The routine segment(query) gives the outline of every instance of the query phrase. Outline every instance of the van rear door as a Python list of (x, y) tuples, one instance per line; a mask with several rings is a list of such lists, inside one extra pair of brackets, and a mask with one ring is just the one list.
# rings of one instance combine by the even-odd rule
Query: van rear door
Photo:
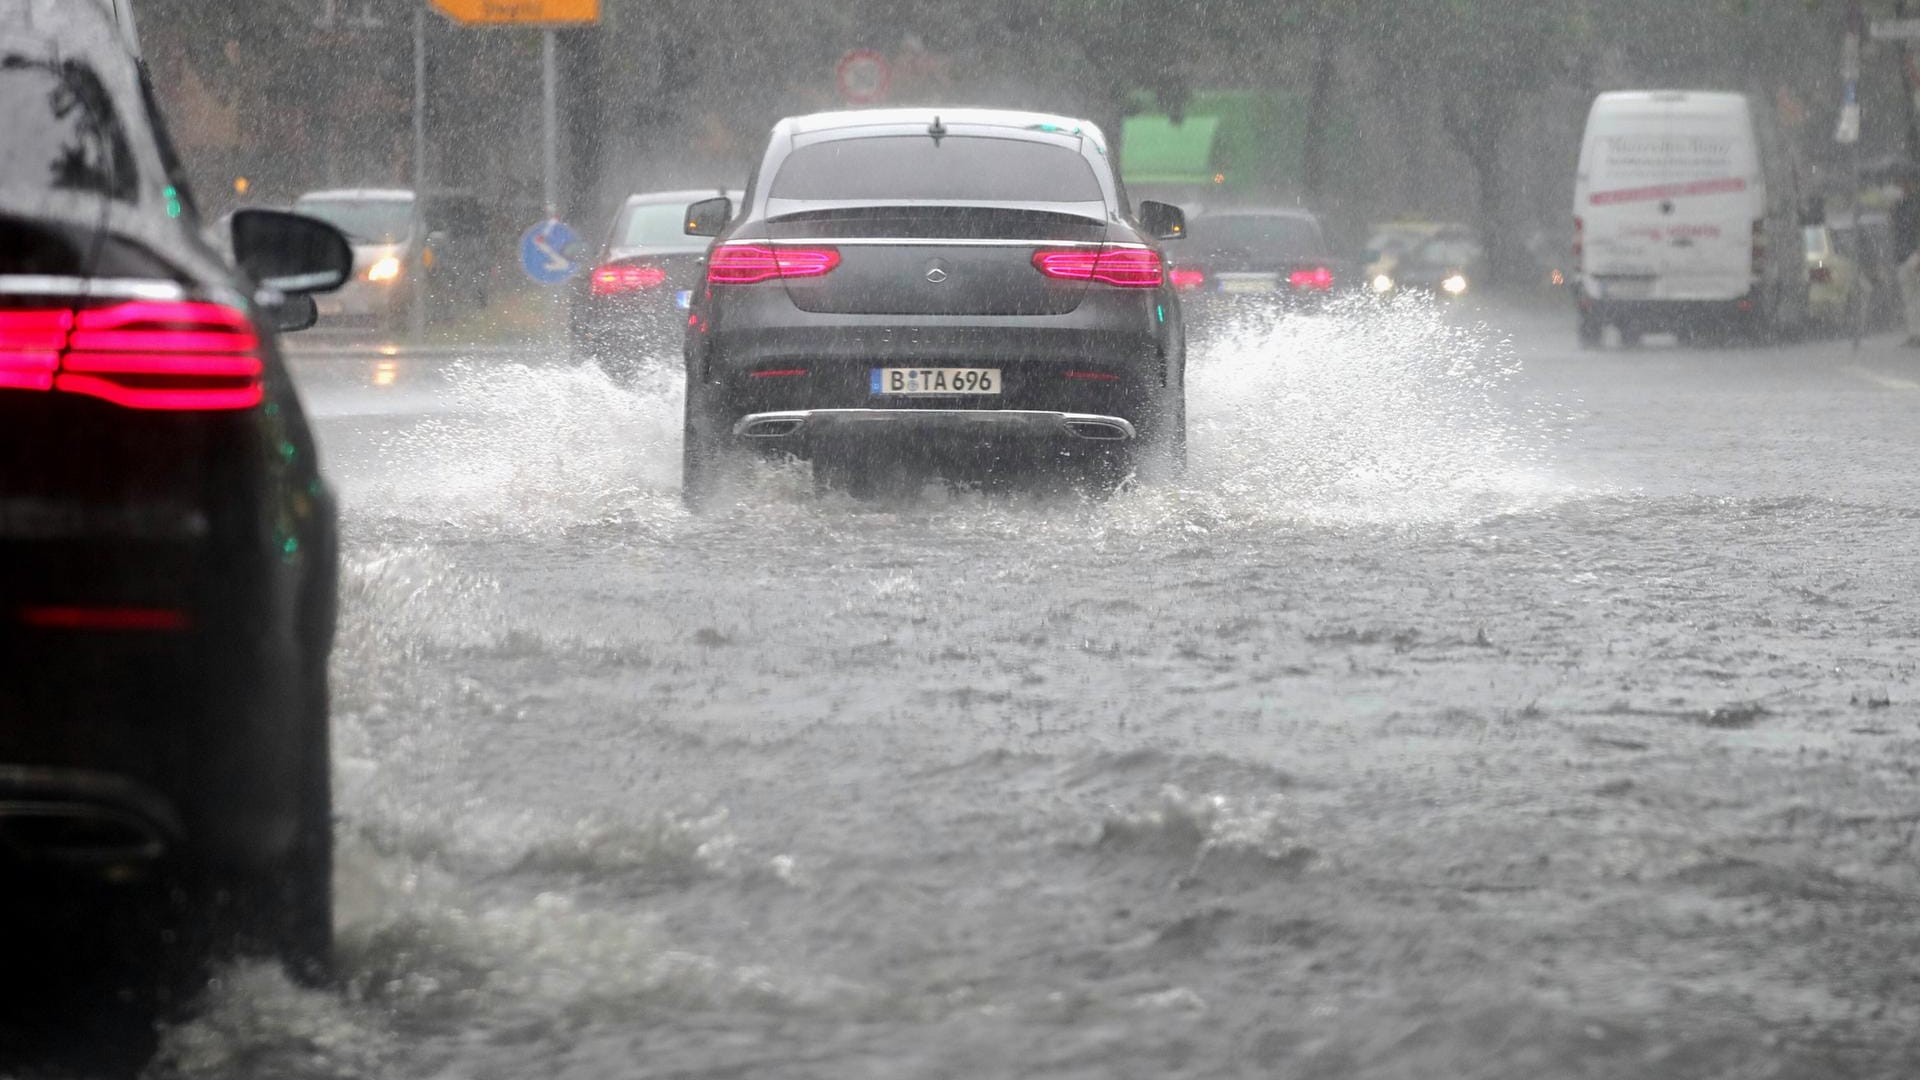
[(1632, 112), (1597, 113), (1589, 125), (1583, 198), (1579, 207), (1587, 288), (1598, 299), (1627, 300), (1725, 301), (1745, 297), (1753, 287), (1755, 226), (1766, 200), (1750, 119), (1744, 107), (1714, 112), (1637, 103)]

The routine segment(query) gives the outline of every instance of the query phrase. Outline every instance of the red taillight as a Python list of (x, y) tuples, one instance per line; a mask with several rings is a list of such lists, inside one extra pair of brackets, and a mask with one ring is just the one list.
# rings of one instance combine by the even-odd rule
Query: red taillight
[(72, 326), (72, 311), (64, 310), (0, 310), (0, 388), (47, 390), (51, 388), (59, 357)]
[(187, 629), (190, 620), (185, 612), (174, 609), (130, 607), (70, 606), (35, 606), (19, 609), (19, 619), (25, 625), (39, 629), (121, 631), (181, 631)]
[(1206, 275), (1203, 270), (1196, 268), (1187, 268), (1175, 267), (1168, 271), (1168, 280), (1178, 290), (1187, 291), (1203, 287), (1206, 282)]
[(755, 378), (803, 377), (809, 374), (808, 369), (769, 369), (750, 372), (748, 377)]
[(1333, 287), (1334, 281), (1332, 271), (1324, 266), (1311, 269), (1295, 271), (1289, 275), (1289, 282), (1292, 288), (1311, 291), (1328, 291)]
[(838, 249), (756, 245), (750, 244), (727, 244), (715, 248), (709, 257), (707, 278), (708, 284), (752, 284), (779, 278), (806, 278), (826, 276), (840, 264)]
[(1064, 373), (1065, 378), (1071, 380), (1098, 381), (1120, 381), (1121, 375), (1111, 373), (1079, 370), (1070, 370)]
[(596, 268), (591, 277), (591, 290), (594, 295), (610, 295), (655, 288), (664, 284), (667, 279), (667, 272), (660, 267), (633, 263), (613, 263)]
[(61, 391), (99, 398), (127, 408), (162, 410), (223, 410), (251, 408), (264, 398), (258, 337), (244, 313), (223, 305), (196, 301), (132, 301), (99, 308), (0, 311), (0, 387)]
[(1046, 249), (1035, 252), (1032, 261), (1034, 266), (1047, 277), (1066, 280), (1092, 281), (1124, 288), (1158, 288), (1165, 279), (1165, 271), (1157, 252), (1142, 248), (1104, 246), (1098, 249)]
[(1575, 215), (1573, 228), (1572, 257), (1577, 264), (1584, 254), (1584, 220), (1581, 216)]
[(231, 308), (206, 302), (134, 302), (76, 312), (73, 331), (54, 383), (55, 390), (90, 395), (130, 408), (166, 410), (218, 410), (251, 408), (263, 399), (258, 337), (244, 314)]

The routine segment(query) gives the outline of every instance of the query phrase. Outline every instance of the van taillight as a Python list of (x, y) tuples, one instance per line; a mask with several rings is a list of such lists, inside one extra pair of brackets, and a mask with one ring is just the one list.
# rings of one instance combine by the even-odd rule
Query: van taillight
[(778, 278), (807, 278), (826, 276), (838, 266), (841, 258), (837, 249), (829, 247), (814, 248), (744, 244), (725, 244), (714, 248), (709, 257), (707, 278), (708, 284), (752, 284)]
[(1103, 246), (1102, 248), (1046, 249), (1035, 252), (1031, 260), (1036, 269), (1049, 278), (1098, 282), (1122, 288), (1158, 288), (1163, 284), (1165, 271), (1160, 256), (1150, 249)]
[(1583, 257), (1584, 249), (1584, 220), (1581, 216), (1575, 215), (1573, 226), (1572, 257), (1577, 262)]
[(79, 309), (17, 309), (0, 311), (0, 387), (73, 393), (98, 398), (127, 408), (170, 411), (247, 409), (259, 404), (264, 395), (258, 337), (244, 313), (223, 305), (196, 301), (131, 301), (104, 307)]

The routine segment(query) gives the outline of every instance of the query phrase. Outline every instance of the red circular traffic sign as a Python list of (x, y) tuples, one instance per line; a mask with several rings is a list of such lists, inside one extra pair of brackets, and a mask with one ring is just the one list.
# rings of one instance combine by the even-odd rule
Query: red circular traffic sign
[(836, 81), (840, 94), (847, 103), (858, 105), (872, 104), (883, 99), (890, 85), (891, 69), (884, 56), (872, 49), (853, 49), (843, 55), (836, 68)]

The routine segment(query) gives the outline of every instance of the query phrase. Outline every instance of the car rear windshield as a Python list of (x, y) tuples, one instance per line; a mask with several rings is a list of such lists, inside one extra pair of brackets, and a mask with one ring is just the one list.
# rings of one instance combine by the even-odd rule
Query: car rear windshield
[(704, 247), (708, 241), (687, 236), (685, 232), (687, 203), (681, 202), (634, 204), (626, 208), (621, 223), (615, 231), (613, 246), (623, 248), (642, 247), (656, 249), (696, 249)]
[(1010, 138), (950, 136), (937, 141), (925, 135), (857, 137), (813, 144), (798, 149), (783, 162), (768, 191), (772, 198), (798, 200), (857, 200), (880, 199), (1016, 202), (1104, 202), (1103, 190), (1090, 164), (1074, 149), (1053, 143)]
[(1324, 242), (1318, 223), (1310, 218), (1292, 215), (1264, 214), (1217, 214), (1197, 217), (1190, 222), (1185, 243), (1188, 249), (1207, 255), (1234, 254), (1281, 258), (1311, 258), (1325, 255)]
[(314, 217), (338, 228), (351, 241), (363, 243), (395, 243), (407, 238), (411, 230), (412, 201), (400, 199), (303, 199), (297, 201), (294, 209), (299, 213)]
[(74, 61), (61, 62), (17, 53), (0, 54), (0, 116), (7, 117), (4, 144), (0, 149), (0, 187), (38, 191), (63, 191), (87, 193), (128, 201), (137, 199), (139, 177), (127, 139), (108, 91), (92, 68)]

